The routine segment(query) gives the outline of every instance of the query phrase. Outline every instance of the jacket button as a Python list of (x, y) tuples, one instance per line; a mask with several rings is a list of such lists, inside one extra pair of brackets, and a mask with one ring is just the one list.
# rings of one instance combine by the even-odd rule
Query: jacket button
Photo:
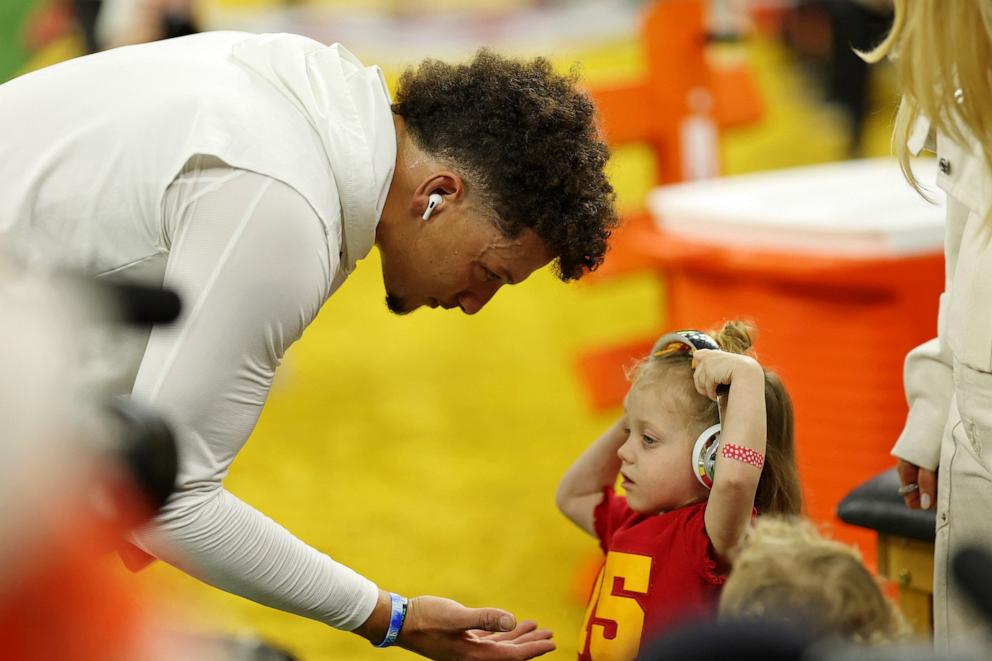
[(945, 158), (939, 158), (938, 164), (940, 171), (944, 174), (950, 174), (951, 170), (951, 163)]

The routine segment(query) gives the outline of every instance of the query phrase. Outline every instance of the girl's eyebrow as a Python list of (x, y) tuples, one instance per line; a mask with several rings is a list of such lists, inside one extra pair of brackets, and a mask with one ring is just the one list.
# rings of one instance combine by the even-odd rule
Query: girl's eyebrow
[(643, 428), (654, 430), (657, 429), (657, 425), (654, 424), (649, 420), (643, 417), (635, 417), (628, 419), (628, 422), (634, 422), (639, 424)]

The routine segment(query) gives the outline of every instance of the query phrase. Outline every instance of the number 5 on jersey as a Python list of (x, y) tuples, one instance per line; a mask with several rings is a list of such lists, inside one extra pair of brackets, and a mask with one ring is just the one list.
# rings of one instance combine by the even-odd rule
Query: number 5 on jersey
[(587, 609), (581, 632), (579, 652), (585, 651), (587, 640), (589, 645), (589, 657), (594, 661), (629, 661), (637, 655), (644, 624), (644, 612), (634, 596), (612, 594), (615, 579), (620, 579), (619, 589), (626, 593), (646, 594), (648, 590), (652, 557), (619, 552), (609, 552), (593, 588), (593, 596)]

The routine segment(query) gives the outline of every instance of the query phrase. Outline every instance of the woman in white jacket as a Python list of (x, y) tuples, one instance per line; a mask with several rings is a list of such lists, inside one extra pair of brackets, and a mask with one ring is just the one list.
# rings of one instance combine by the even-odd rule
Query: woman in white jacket
[(866, 57), (873, 62), (889, 55), (898, 71), (903, 93), (893, 138), (904, 170), (915, 187), (920, 188), (909, 168), (909, 156), (927, 148), (937, 151), (937, 184), (946, 194), (947, 211), (945, 237), (946, 283), (937, 323), (937, 337), (911, 351), (905, 363), (905, 387), (910, 409), (905, 427), (894, 448), (903, 494), (909, 507), (936, 508), (936, 540), (934, 578), (934, 623), (936, 643), (942, 645), (964, 633), (974, 632), (982, 625), (949, 575), (949, 559), (966, 543), (992, 544), (992, 273), (992, 64), (992, 3), (988, 0), (896, 0), (894, 27), (885, 41)]

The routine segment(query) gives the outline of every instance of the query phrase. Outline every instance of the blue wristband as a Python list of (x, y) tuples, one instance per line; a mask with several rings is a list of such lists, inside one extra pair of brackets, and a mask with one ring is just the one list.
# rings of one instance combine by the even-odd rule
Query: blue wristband
[(408, 601), (407, 598), (401, 596), (394, 593), (390, 593), (391, 607), (391, 614), (387, 632), (382, 642), (374, 645), (375, 647), (382, 648), (394, 645), (400, 633), (406, 617)]

